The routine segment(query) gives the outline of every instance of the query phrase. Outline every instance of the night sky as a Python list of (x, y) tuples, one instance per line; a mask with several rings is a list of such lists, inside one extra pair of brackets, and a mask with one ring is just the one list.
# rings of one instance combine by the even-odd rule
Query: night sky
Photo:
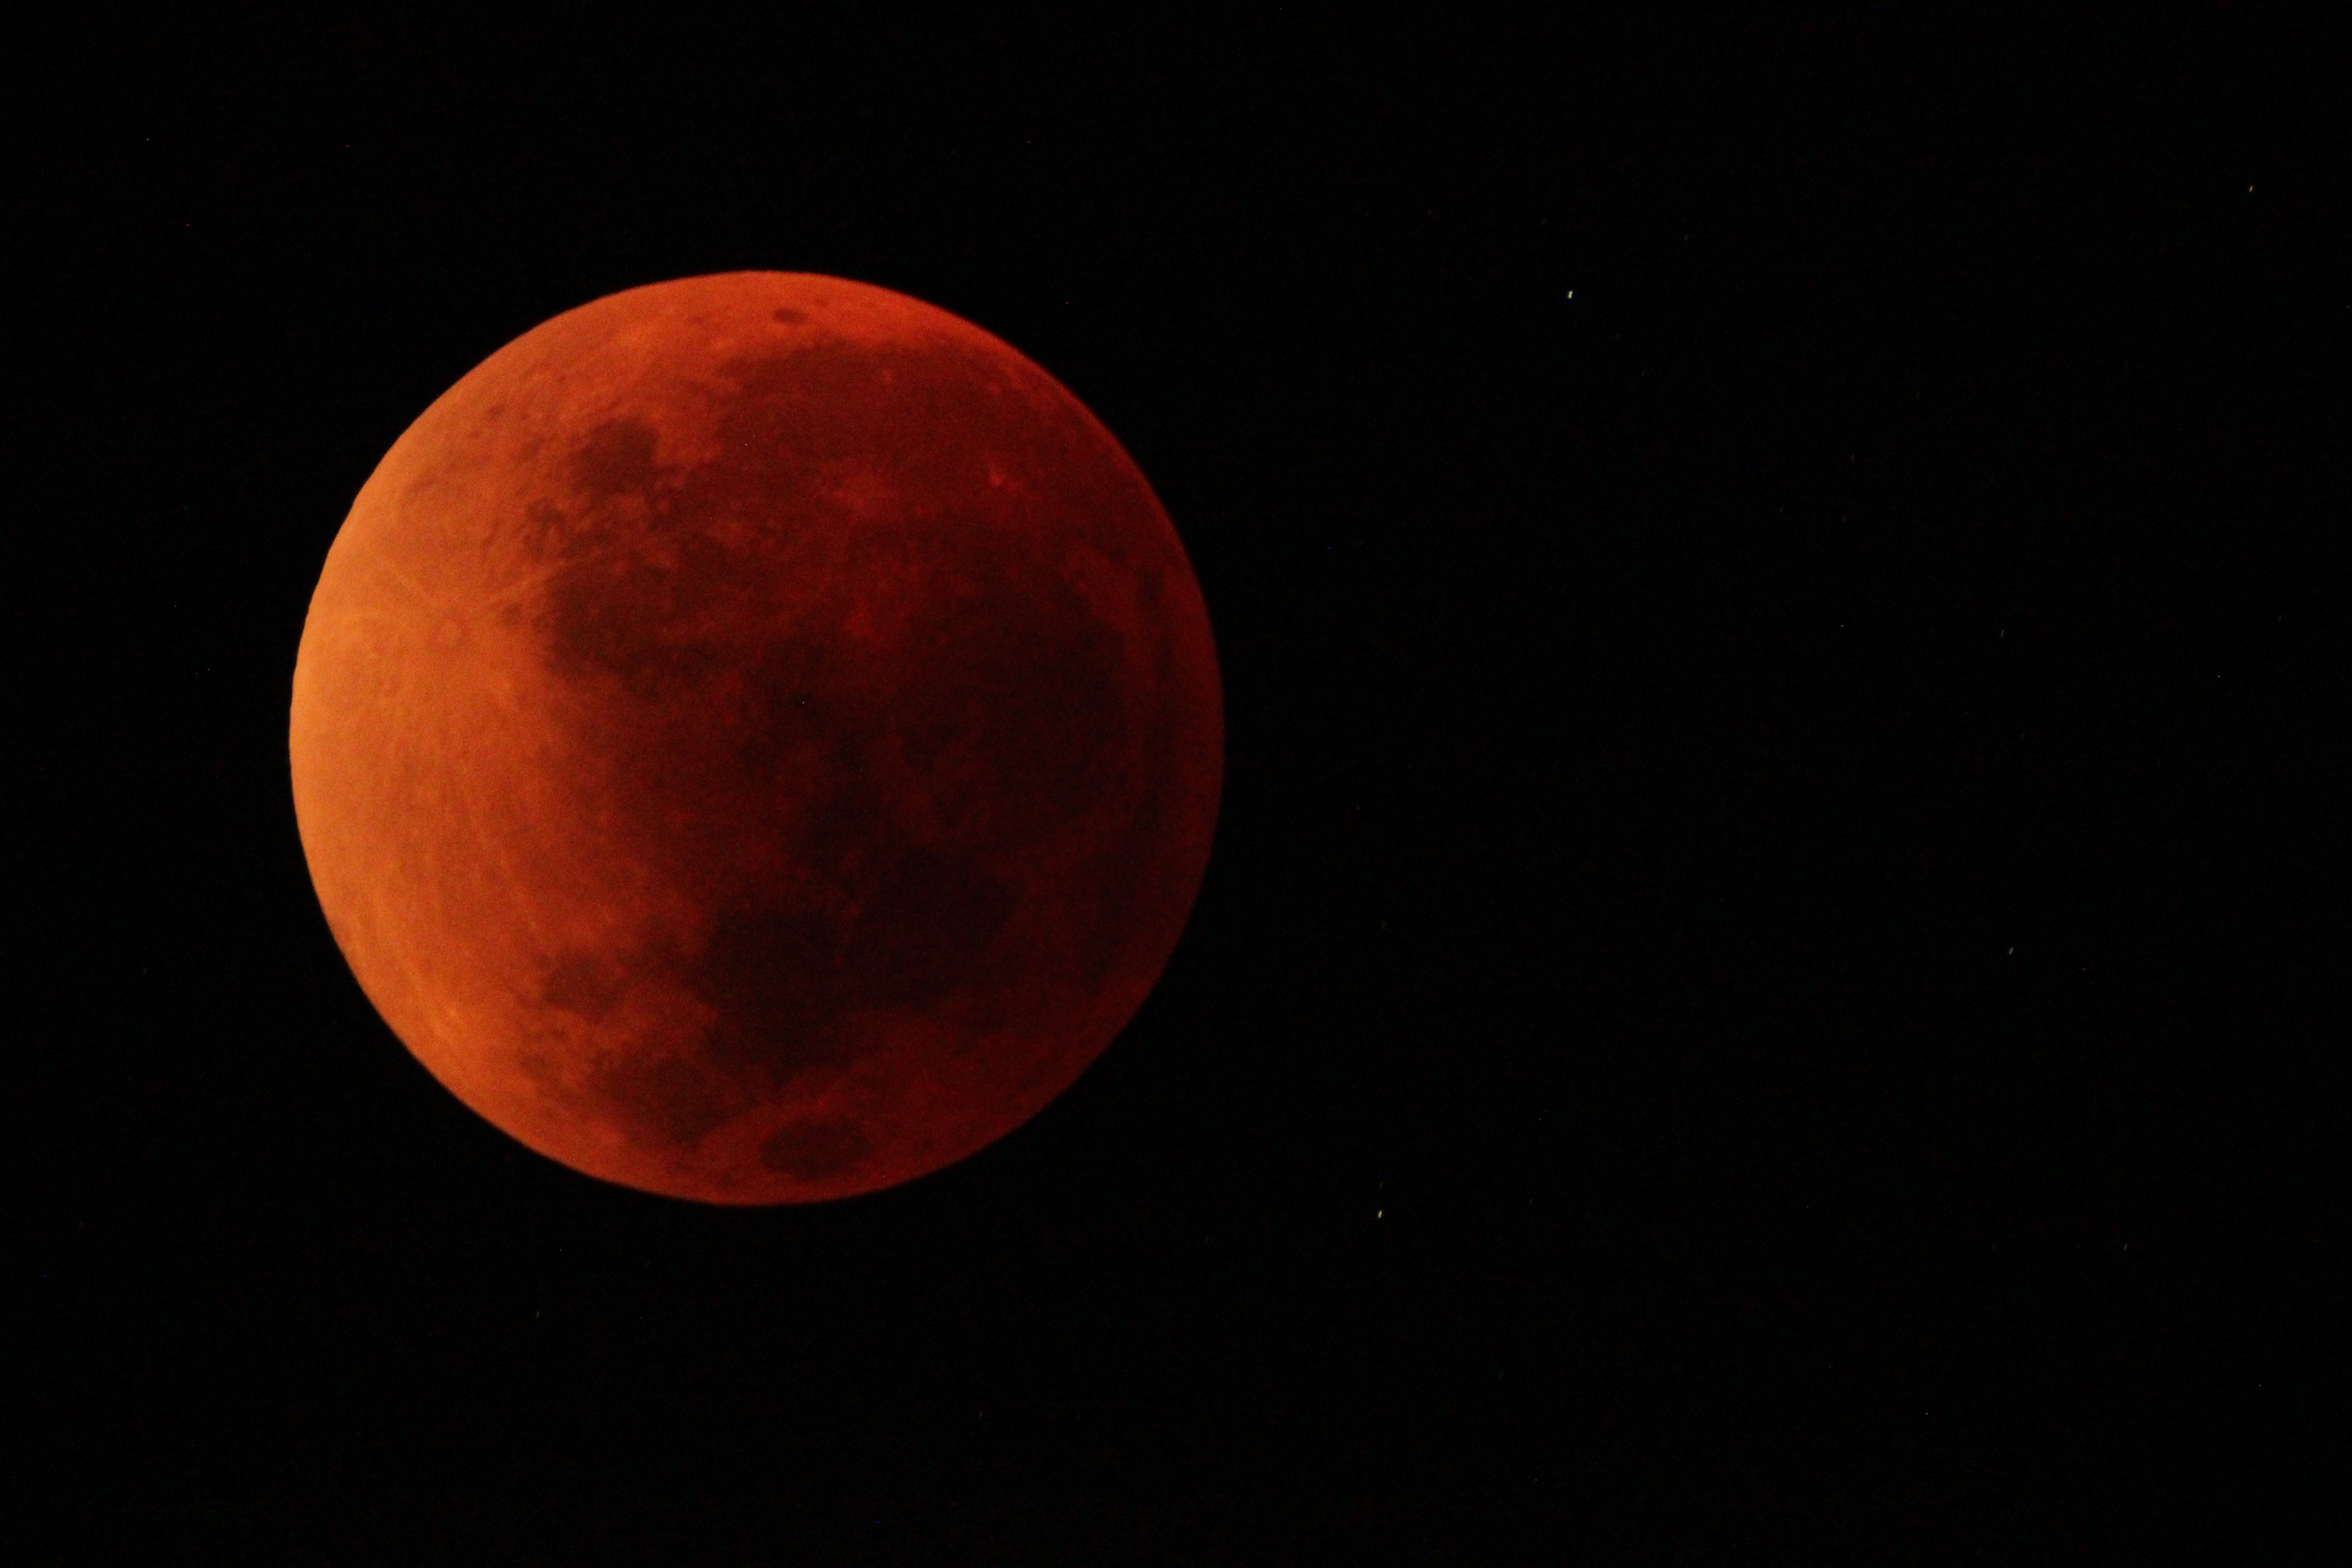
[[(16, 827), (21, 1009), (11, 1119), (33, 1238), (11, 1251), (19, 1521), (52, 1562), (1214, 1564), (2122, 1561), (2134, 1542), (2269, 1561), (2341, 1479), (2331, 1275), (2347, 1238), (2323, 1150), (2343, 1118), (2341, 720), (2347, 332), (2343, 177), (2293, 41), (2195, 31), (1904, 37), (1854, 6), (1813, 27), (1620, 31), (1300, 16), (1118, 29), (1101, 16), (714, 34), (688, 22), (91, 24), (17, 60), (71, 108), (19, 151), (14, 416)], [(439, 1088), (375, 1016), (326, 931), (296, 837), (285, 745), (290, 675), (310, 588), (354, 492), (404, 426), (491, 351), (559, 311), (635, 284), (743, 268), (832, 273), (912, 293), (1011, 342), (1087, 402), (1150, 476), (1192, 557), (1220, 642), (1229, 758), (1217, 846), (1189, 931), (1133, 1025), (1048, 1111), (975, 1158), (887, 1194), (807, 1208), (719, 1211), (599, 1184), (515, 1145)]]

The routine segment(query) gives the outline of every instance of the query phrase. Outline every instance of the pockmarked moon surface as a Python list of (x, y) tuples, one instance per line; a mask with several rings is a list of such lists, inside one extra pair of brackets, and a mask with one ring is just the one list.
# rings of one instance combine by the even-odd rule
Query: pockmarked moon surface
[(562, 314), (498, 351), (425, 410), (369, 478), (329, 552), (303, 631), (292, 687), (289, 759), (300, 837), (328, 923), (363, 989), (399, 1038), (457, 1098), (526, 1145), (586, 1173), (642, 1190), (729, 1205), (814, 1201), (886, 1188), (970, 1155), (1032, 1117), (1067, 1087), (1131, 1019), (1171, 957), (1206, 869), (1223, 771), (1216, 652), (1198, 584), (1173, 527), (1135, 463), (1075, 396), (1007, 344), (943, 310), (876, 287), (810, 274), (737, 273), (635, 288)]

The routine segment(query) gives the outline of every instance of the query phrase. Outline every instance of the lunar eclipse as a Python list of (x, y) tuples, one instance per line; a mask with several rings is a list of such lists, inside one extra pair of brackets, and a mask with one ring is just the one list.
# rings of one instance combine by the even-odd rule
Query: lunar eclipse
[(971, 1154), (1038, 1112), (1107, 1047), (1153, 987), (1185, 923), (1209, 858), (1223, 764), (1216, 655), (1199, 589), (1176, 532), (1135, 463), (1074, 395), (1007, 344), (949, 313), (883, 289), (809, 274), (738, 273), (635, 288), (566, 312), (501, 348), (425, 410), (367, 479), (330, 551), (306, 619), (293, 679), (289, 747), (299, 834), (328, 924), (369, 998), (413, 1054), (463, 1102), (528, 1146), (592, 1176), (677, 1197), (740, 1205), (825, 1200), (894, 1185)]

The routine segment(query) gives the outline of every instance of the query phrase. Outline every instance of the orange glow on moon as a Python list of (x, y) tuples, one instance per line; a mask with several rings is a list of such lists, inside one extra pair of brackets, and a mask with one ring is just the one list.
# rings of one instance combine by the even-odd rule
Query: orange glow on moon
[(1174, 531), (1132, 460), (1072, 395), (1009, 346), (946, 312), (877, 288), (807, 274), (740, 273), (638, 288), (566, 312), (502, 348), (433, 404), (382, 459), (334, 542), (310, 609), (294, 676), (289, 751), (300, 836), (328, 922), (364, 990), (401, 1040), (460, 1100), (530, 1147), (597, 1178), (730, 1205), (812, 1201), (887, 1187), (971, 1154), (1040, 1110), (1107, 1047), (1153, 986), (1184, 924), (1207, 862), (1223, 766), (1215, 650), (1197, 584)]

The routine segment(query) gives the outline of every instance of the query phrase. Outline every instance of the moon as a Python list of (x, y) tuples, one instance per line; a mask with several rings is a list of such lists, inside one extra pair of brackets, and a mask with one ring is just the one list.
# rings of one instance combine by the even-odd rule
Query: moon
[(1200, 590), (1177, 533), (1134, 461), (1071, 393), (1007, 344), (948, 312), (885, 289), (811, 274), (743, 272), (635, 288), (561, 314), (499, 350), (430, 405), (374, 468), (331, 545), (308, 613), (293, 677), (289, 746), (299, 832), (327, 922), (366, 994), (410, 1052), (460, 1100), (525, 1145), (591, 1176), (655, 1193), (732, 1205), (819, 1201), (890, 1187), (972, 1154), (1039, 1112), (1107, 1048), (1154, 986), (1186, 922), (1208, 861), (1222, 775), (1222, 710), (1215, 649)]

